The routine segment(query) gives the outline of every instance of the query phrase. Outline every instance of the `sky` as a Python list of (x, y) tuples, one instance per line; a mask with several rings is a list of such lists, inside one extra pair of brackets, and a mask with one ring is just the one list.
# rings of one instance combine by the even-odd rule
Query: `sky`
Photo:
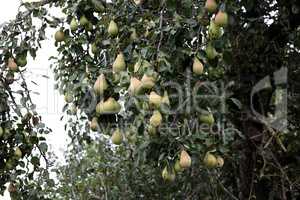
[[(26, 75), (27, 80), (33, 80), (38, 83), (38, 87), (29, 81), (27, 83), (30, 89), (40, 94), (38, 95), (32, 95), (33, 100), (37, 107), (37, 111), (42, 117), (43, 122), (50, 128), (54, 131), (51, 134), (47, 136), (48, 143), (51, 145), (50, 149), (55, 153), (58, 158), (57, 163), (63, 163), (64, 159), (63, 152), (66, 148), (68, 140), (67, 134), (65, 134), (64, 129), (64, 123), (60, 119), (62, 115), (62, 108), (64, 105), (64, 101), (63, 96), (60, 96), (57, 91), (54, 91), (54, 80), (52, 71), (50, 68), (50, 63), (47, 59), (52, 55), (56, 55), (57, 53), (55, 48), (54, 43), (53, 37), (55, 30), (48, 29), (47, 34), (47, 40), (42, 43), (42, 48), (38, 51), (37, 55), (36, 60), (28, 59), (27, 69), (28, 71)], [(20, 0), (2, 0), (0, 4), (0, 24), (8, 21), (14, 19), (17, 13), (18, 7), (20, 3)], [(0, 195), (0, 200), (9, 200), (9, 194), (6, 192), (3, 198)], [(59, 16), (59, 12), (54, 10), (55, 16)], [(49, 80), (41, 76), (45, 75), (49, 77)]]

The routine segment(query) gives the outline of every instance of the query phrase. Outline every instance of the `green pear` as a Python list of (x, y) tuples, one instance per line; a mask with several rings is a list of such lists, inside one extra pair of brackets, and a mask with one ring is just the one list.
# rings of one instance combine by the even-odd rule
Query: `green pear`
[(150, 125), (154, 127), (157, 127), (161, 125), (162, 121), (162, 117), (161, 113), (157, 110), (156, 109), (153, 113), (153, 114), (150, 119)]
[(61, 42), (65, 40), (65, 35), (63, 31), (60, 30), (56, 32), (54, 38), (55, 36), (55, 41), (57, 42)]
[(21, 67), (23, 67), (27, 65), (27, 61), (26, 56), (22, 55), (20, 56), (18, 56), (17, 59), (17, 64)]
[(130, 36), (130, 40), (135, 42), (136, 41), (138, 40), (138, 36), (136, 30), (137, 29), (132, 29), (131, 35)]
[(195, 75), (199, 75), (203, 74), (204, 67), (201, 61), (196, 57), (194, 58), (193, 67), (193, 73), (197, 74)]
[(190, 167), (191, 166), (191, 162), (192, 162), (190, 157), (188, 153), (184, 150), (182, 150), (180, 155), (180, 159), (179, 163), (182, 168), (185, 169)]
[(18, 147), (17, 146), (14, 152), (14, 154), (19, 160), (22, 156), (22, 152), (20, 148)]
[(215, 156), (212, 154), (208, 152), (207, 154), (206, 152), (206, 154), (203, 161), (204, 165), (208, 168), (214, 168), (218, 166), (218, 162)]
[(164, 181), (172, 182), (174, 181), (176, 177), (175, 172), (173, 168), (172, 169), (168, 169), (167, 165), (163, 170), (162, 173), (162, 177)]
[(114, 36), (116, 36), (117, 35), (119, 31), (117, 23), (113, 20), (111, 20), (108, 27), (108, 31), (109, 35)]
[(90, 129), (93, 131), (97, 131), (99, 127), (98, 121), (97, 117), (93, 117), (90, 125)]
[(120, 145), (122, 143), (123, 139), (122, 133), (121, 133), (119, 129), (116, 129), (113, 133), (111, 139), (112, 143), (116, 145)]
[(97, 79), (94, 85), (94, 90), (96, 94), (97, 95), (99, 96), (104, 94), (104, 91), (108, 89), (108, 84), (107, 82), (104, 74), (101, 74)]
[(125, 70), (126, 66), (124, 55), (123, 53), (119, 53), (116, 58), (113, 64), (113, 72), (120, 72)]
[(88, 25), (89, 24), (89, 20), (84, 16), (86, 15), (84, 15), (80, 17), (80, 21), (79, 22), (82, 27), (83, 25), (83, 27)]
[(205, 4), (205, 8), (208, 12), (213, 13), (216, 11), (218, 6), (215, 0), (207, 0)]
[(152, 91), (149, 96), (149, 103), (151, 106), (155, 106), (153, 107), (159, 108), (162, 102), (162, 97), (156, 93), (157, 92)]
[(208, 30), (208, 34), (210, 39), (218, 39), (222, 36), (223, 32), (222, 28), (219, 26), (212, 20), (210, 23), (209, 29)]
[(151, 125), (149, 125), (148, 130), (148, 134), (153, 137), (156, 137), (157, 135), (157, 131), (156, 127), (155, 127)]
[(9, 70), (14, 72), (18, 70), (18, 67), (13, 58), (9, 58), (8, 61), (7, 65)]
[(226, 27), (228, 24), (228, 15), (227, 13), (220, 10), (215, 17), (215, 24), (218, 26), (222, 27)]
[(215, 121), (214, 118), (214, 116), (210, 113), (208, 114), (202, 114), (199, 116), (199, 120), (202, 124), (203, 123), (210, 125), (213, 125)]
[(174, 169), (176, 172), (180, 172), (184, 171), (184, 167), (183, 169), (180, 165), (180, 161), (178, 160), (175, 162)]
[(78, 29), (78, 25), (77, 21), (75, 17), (73, 17), (70, 23), (70, 27), (71, 31), (76, 31)]
[(130, 85), (128, 89), (128, 93), (132, 96), (139, 94), (140, 90), (141, 92), (142, 83), (141, 81), (134, 77), (132, 77), (130, 81)]
[(215, 48), (213, 47), (211, 43), (209, 43), (206, 48), (206, 54), (208, 59), (211, 60), (215, 59), (217, 57), (217, 53)]
[(149, 76), (146, 74), (144, 74), (141, 80), (142, 86), (143, 88), (148, 89), (152, 89), (154, 87), (155, 83), (155, 78), (151, 76)]

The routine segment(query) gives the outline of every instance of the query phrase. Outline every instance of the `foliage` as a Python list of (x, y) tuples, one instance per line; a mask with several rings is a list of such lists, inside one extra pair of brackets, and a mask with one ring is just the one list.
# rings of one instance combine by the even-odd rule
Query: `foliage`
[[(37, 43), (41, 40), (47, 26), (56, 27), (55, 42), (59, 55), (49, 58), (55, 63), (52, 67), (57, 83), (57, 89), (65, 96), (66, 104), (64, 110), (69, 119), (65, 128), (72, 140), (66, 166), (58, 167), (59, 187), (43, 187), (50, 199), (133, 199), (141, 197), (152, 199), (193, 199), (197, 198), (226, 199), (295, 199), (299, 197), (299, 137), (299, 88), (298, 83), (300, 2), (279, 0), (275, 1), (217, 1), (217, 8), (205, 6), (215, 1), (168, 0), (162, 1), (113, 1), (109, 3), (98, 0), (70, 0), (66, 1), (46, 1), (24, 4), (28, 12), (21, 13), (20, 24), (24, 25), (17, 34), (33, 31), (33, 36), (23, 39), (20, 45), (14, 37), (7, 38), (2, 46), (9, 49), (3, 52), (1, 78), (13, 73), (4, 68), (9, 58), (30, 53), (34, 57)], [(176, 178), (171, 176), (183, 149), (192, 160), (192, 165), (181, 173), (176, 172)], [(61, 20), (47, 15), (45, 7), (58, 6), (67, 17)], [(3, 78), (3, 101), (6, 108), (14, 107), (7, 98), (15, 99), (11, 94), (9, 85)], [(44, 23), (38, 31), (27, 27), (32, 17), (37, 17)], [(111, 146), (107, 140), (117, 128), (122, 133), (113, 139), (120, 146)], [(2, 30), (11, 33), (18, 24), (18, 18)], [(7, 152), (16, 146), (25, 144), (24, 140), (18, 143), (11, 139), (10, 149), (2, 145)], [(215, 164), (212, 156), (225, 159), (225, 165)], [(4, 118), (5, 123), (17, 125), (11, 118)], [(285, 96), (290, 101), (287, 110)], [(205, 162), (210, 154), (210, 163)], [(22, 69), (16, 73), (22, 76)], [(41, 37), (34, 37), (39, 32)], [(268, 120), (273, 116), (273, 122)], [(10, 177), (3, 181), (14, 179)], [(258, 91), (253, 90), (258, 86)]]

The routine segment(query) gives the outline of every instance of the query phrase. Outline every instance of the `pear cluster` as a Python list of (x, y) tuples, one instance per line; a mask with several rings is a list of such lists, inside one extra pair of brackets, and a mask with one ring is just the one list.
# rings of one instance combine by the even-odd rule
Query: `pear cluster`
[[(229, 17), (225, 10), (225, 4), (219, 5), (216, 0), (206, 0), (205, 5), (205, 10), (212, 16), (207, 31), (208, 29), (208, 40), (207, 44), (205, 48), (206, 57), (208, 61), (216, 59), (219, 55), (214, 46), (214, 42), (212, 41), (220, 39), (224, 33), (224, 29), (228, 24)], [(199, 75), (203, 74), (204, 70), (204, 66), (202, 60), (201, 62), (197, 56), (195, 56), (193, 63), (193, 70), (194, 74)]]

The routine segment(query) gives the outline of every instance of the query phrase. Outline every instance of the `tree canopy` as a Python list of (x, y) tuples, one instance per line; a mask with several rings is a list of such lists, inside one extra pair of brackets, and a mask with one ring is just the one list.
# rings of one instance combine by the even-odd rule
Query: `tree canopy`
[[(237, 1), (221, 0), (133, 0), (114, 0), (110, 2), (99, 0), (44, 0), (37, 2), (21, 4), (17, 18), (1, 27), (0, 115), (1, 120), (0, 135), (0, 180), (1, 192), (5, 189), (4, 184), (10, 182), (9, 190), (13, 199), (223, 199), (298, 199), (300, 195), (300, 180), (299, 91), (300, 3), (295, 0), (241, 0)], [(56, 88), (64, 97), (66, 103), (63, 109), (63, 115), (67, 120), (65, 131), (72, 140), (68, 147), (66, 165), (53, 167), (54, 160), (49, 151), (45, 135), (52, 133), (38, 113), (23, 74), (30, 67), (27, 63), (27, 56), (35, 57), (49, 28), (55, 28), (56, 32), (52, 40), (58, 53), (49, 58), (56, 82)], [(52, 16), (48, 10), (57, 6), (65, 15), (64, 19)], [(57, 179), (51, 179), (49, 174), (52, 169), (57, 175)], [(39, 20), (39, 26), (33, 24), (33, 20)]]

